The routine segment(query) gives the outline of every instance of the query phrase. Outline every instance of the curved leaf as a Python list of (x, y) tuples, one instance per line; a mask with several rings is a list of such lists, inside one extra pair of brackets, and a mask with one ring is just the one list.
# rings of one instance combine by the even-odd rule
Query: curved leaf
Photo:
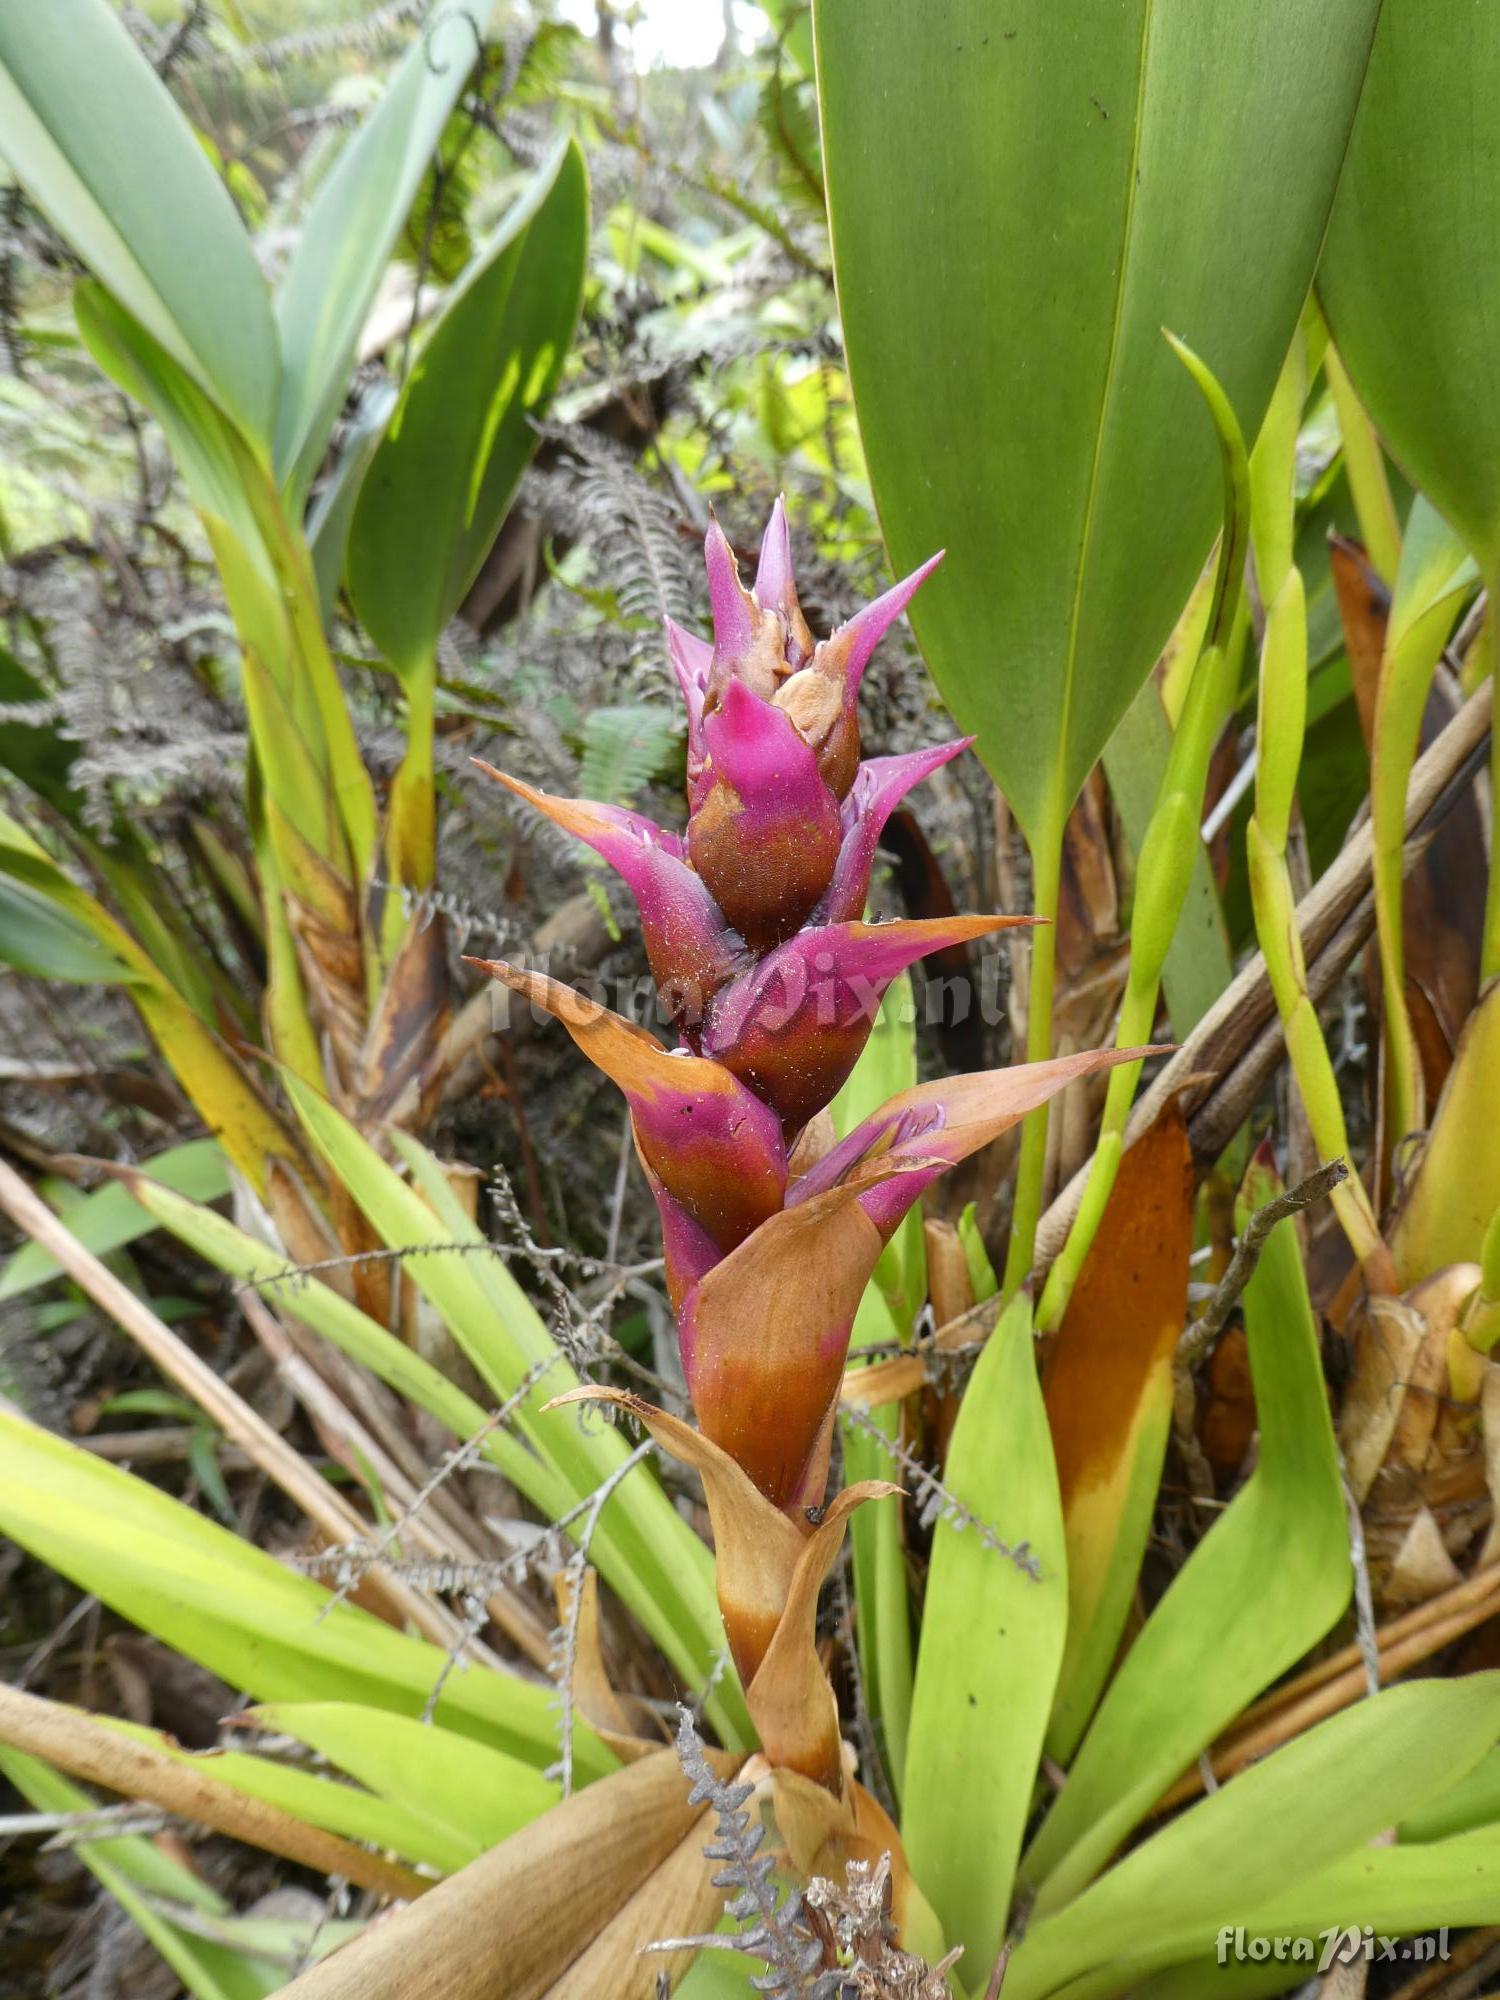
[(1500, 15), (1483, 0), (1386, 0), (1319, 271), (1318, 293), (1340, 356), (1365, 407), (1404, 471), (1464, 536), (1490, 579), (1500, 561), (1500, 291), (1492, 260), (1474, 251), (1500, 238), (1500, 156), (1493, 139), (1492, 108), (1500, 91)]
[[(1041, 1915), (1056, 1909), (1089, 1882), (1162, 1792), (1244, 1706), (1329, 1630), (1347, 1602), (1353, 1581), (1342, 1487), (1316, 1334), (1295, 1234), (1284, 1221), (1274, 1229), (1243, 1295), (1261, 1439), (1257, 1469), (1178, 1573), (1116, 1672), (1058, 1796), (1022, 1863)], [(1280, 1190), (1273, 1173), (1254, 1164), (1246, 1183), (1246, 1206), (1258, 1207)]]
[[(1108, 1995), (1134, 1989), (1136, 1974), (1210, 1948), (1221, 1925), (1241, 1923), (1275, 1936), (1370, 1919), (1355, 1908), (1375, 1851), (1367, 1844), (1411, 1810), (1453, 1784), (1473, 1768), (1500, 1733), (1500, 1674), (1481, 1673), (1450, 1681), (1426, 1681), (1390, 1688), (1329, 1719), (1241, 1775), (1132, 1852), (1071, 1905), (1032, 1924), (1008, 1971), (1005, 2000), (1036, 2000), (1051, 1993)], [(1470, 1920), (1461, 1870), (1447, 1882), (1455, 1921)], [(1488, 1922), (1496, 1905), (1492, 1876), (1482, 1890)], [(1077, 1979), (1091, 1967), (1102, 1968), (1097, 1981)], [(1316, 1888), (1326, 1870), (1325, 1902)], [(1416, 1861), (1436, 1850), (1412, 1849)]]
[(109, 290), (263, 453), (269, 446), (279, 360), (267, 289), (233, 202), (174, 102), (107, 0), (49, 0), (45, 6), (13, 5), (0, 11), (0, 148), (38, 205)]
[(588, 180), (583, 154), (574, 141), (554, 153), (475, 258), (418, 358), (360, 489), (350, 532), (347, 576), (356, 611), (383, 654), (404, 677), (424, 664), (488, 552), (536, 443), (533, 421), (543, 411), (561, 371), (580, 310), (588, 237)]
[[(914, 626), (940, 688), (1033, 839), (1058, 836), (1067, 806), (1136, 692), (1189, 593), (1218, 521), (1218, 457), (1187, 382), (1159, 334), (1164, 323), (1191, 343), (1223, 382), (1249, 436), (1258, 429), (1312, 276), (1378, 10), (1378, 0), (1216, 0), (1131, 0), (1105, 8), (1043, 0), (952, 0), (939, 11), (896, 0), (818, 0), (815, 17), (830, 217), (851, 376), (881, 520), (897, 571), (946, 544), (945, 570), (914, 607)], [(1271, 188), (1263, 170), (1267, 159), (1296, 162)]]
[(358, 338), (421, 179), (478, 53), (480, 27), (466, 6), (442, 6), (428, 17), (378, 103), (345, 146), (304, 219), (275, 299), (285, 375), (275, 434), (275, 470), (295, 514), (322, 456), (345, 393)]
[[(435, 1686), (442, 1688), (434, 1713), (439, 1723), (543, 1767), (555, 1754), (558, 1730), (549, 1689), (478, 1666), (447, 1674), (441, 1649), (399, 1632), (351, 1604), (332, 1604), (328, 1590), (147, 1484), (20, 1417), (0, 1410), (0, 1531), (132, 1622), (262, 1700), (350, 1700), (414, 1716), (421, 1714)], [(616, 1759), (581, 1721), (575, 1724), (574, 1762), (581, 1776), (596, 1777), (613, 1768)]]

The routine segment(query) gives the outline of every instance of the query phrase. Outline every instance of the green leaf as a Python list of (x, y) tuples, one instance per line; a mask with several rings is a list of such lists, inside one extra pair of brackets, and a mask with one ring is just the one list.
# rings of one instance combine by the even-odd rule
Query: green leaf
[(129, 984), (133, 971), (84, 923), (27, 884), (0, 877), (0, 962), (29, 977), (78, 984)]
[[(599, 1572), (646, 1627), (690, 1688), (713, 1679), (704, 1710), (728, 1748), (754, 1741), (738, 1679), (726, 1657), (710, 1554), (645, 1466), (625, 1477), (601, 1515), (589, 1549)], [(534, 1430), (526, 1414), (574, 1379), (570, 1367), (557, 1365), (555, 1344), (499, 1255), (462, 1207), (440, 1162), (416, 1140), (392, 1127), (390, 1137), (420, 1193), (451, 1240), (484, 1250), (482, 1255), (415, 1260), (414, 1281), (462, 1268), (477, 1281), (481, 1320), (518, 1331), (535, 1357), (538, 1386), (516, 1417), (537, 1452), (557, 1466), (580, 1500), (618, 1471), (626, 1452), (614, 1430), (598, 1431), (575, 1421), (558, 1432), (559, 1411), (546, 1414)], [(462, 1345), (463, 1328), (451, 1315), (468, 1312), (461, 1293), (450, 1293), (445, 1318)], [(435, 1288), (427, 1296), (439, 1304)]]
[[(131, 1243), (157, 1225), (122, 1183), (113, 1181), (69, 1207), (67, 1218), (70, 1233), (87, 1249), (100, 1257)], [(216, 1201), (229, 1191), (228, 1165), (216, 1140), (202, 1139), (165, 1150), (144, 1163), (145, 1170), (165, 1185), (202, 1202)], [(0, 1301), (12, 1298), (59, 1275), (56, 1261), (37, 1243), (25, 1243), (0, 1270)], [(0, 884), (0, 908), (3, 904), (3, 888)]]
[[(1022, 1866), (1044, 1915), (1072, 1897), (1094, 1876), (1154, 1802), (1241, 1709), (1321, 1638), (1341, 1614), (1353, 1587), (1344, 1498), (1312, 1312), (1294, 1230), (1284, 1222), (1273, 1229), (1243, 1298), (1260, 1436), (1260, 1456), (1252, 1476), (1180, 1570), (1118, 1669), (1067, 1777)], [(1280, 1190), (1272, 1171), (1257, 1163), (1247, 1178), (1241, 1220)]]
[(1403, 1842), (1421, 1843), (1445, 1839), (1455, 1834), (1500, 1828), (1500, 1751), (1492, 1751), (1451, 1789), (1438, 1795), (1402, 1820), (1398, 1833)]
[(380, 380), (361, 399), (350, 420), (334, 465), (309, 509), (306, 532), (318, 593), (320, 613), (325, 629), (331, 625), (345, 570), (350, 530), (362, 484), (397, 401), (397, 391), (391, 383)]
[[(1029, 1301), (1021, 1294), (1010, 1303), (986, 1345), (963, 1397), (949, 1452), (944, 1483), (974, 1520), (940, 1520), (935, 1532), (918, 1653), (905, 1784), (902, 1832), (914, 1874), (935, 1910), (949, 1944), (964, 1944), (967, 1963), (984, 1973), (996, 1958), (1005, 1930), (1016, 1864), (1064, 1645), (1068, 1598), (1064, 1528), (1050, 1434), (1037, 1377)], [(1039, 1576), (1029, 1575), (988, 1542), (976, 1522), (1014, 1547), (1024, 1541), (1037, 1561)]]
[(1500, 238), (1500, 163), (1489, 127), (1489, 108), (1500, 91), (1500, 16), (1475, 0), (1386, 0), (1318, 274), (1318, 294), (1340, 356), (1363, 404), (1402, 469), (1463, 535), (1491, 581), (1500, 562), (1500, 284), (1489, 259), (1474, 260), (1474, 247)]
[[(71, 769), (79, 747), (64, 736), (55, 721), (33, 723), (18, 719), (0, 722), (0, 766), (52, 806), (65, 821), (76, 823), (84, 798), (71, 784)], [(6, 649), (0, 645), (0, 705), (48, 702), (48, 690)]]
[[(1131, 1853), (1067, 1907), (1033, 1920), (1007, 1972), (1006, 2000), (1040, 2000), (1044, 1994), (1109, 1994), (1127, 1990), (1140, 1973), (1211, 1948), (1218, 1929), (1229, 1923), (1277, 1935), (1366, 1920), (1352, 1905), (1365, 1899), (1358, 1888), (1379, 1851), (1366, 1845), (1410, 1810), (1457, 1781), (1500, 1735), (1500, 1674), (1482, 1673), (1451, 1681), (1427, 1681), (1390, 1688), (1322, 1723), (1239, 1776)], [(1456, 1921), (1470, 1921), (1462, 1873), (1447, 1879)], [(1495, 1909), (1496, 1877), (1490, 1876), (1484, 1899)], [(1417, 1848), (1405, 1853), (1431, 1856), (1439, 1850)]]
[[(419, 1787), (402, 1800), (388, 1800), (360, 1787), (266, 1756), (239, 1750), (189, 1751), (161, 1732), (113, 1718), (100, 1717), (103, 1722), (237, 1792), (276, 1807), (317, 1828), (390, 1851), (409, 1861), (450, 1873), (462, 1868), (478, 1851), (474, 1843), (456, 1836), (440, 1817), (428, 1811)], [(435, 1726), (409, 1722), (410, 1728), (427, 1728), (429, 1734), (447, 1735)], [(458, 1738), (478, 1754), (487, 1754), (480, 1745)]]
[(279, 366), (268, 292), (234, 205), (182, 115), (108, 0), (49, 0), (47, 6), (9, 6), (0, 13), (0, 148), (33, 198), (108, 289), (257, 447), (268, 448)]
[[(446, 1670), (441, 1649), (401, 1633), (348, 1603), (332, 1605), (328, 1590), (132, 1476), (0, 1408), (0, 1530), (131, 1622), (262, 1700), (346, 1700), (418, 1716)], [(434, 1712), (439, 1723), (542, 1767), (556, 1755), (557, 1729), (550, 1689), (474, 1666), (447, 1676)], [(589, 1779), (612, 1769), (616, 1760), (585, 1725), (575, 1728), (575, 1767)]]
[(1495, 1104), (1500, 1101), (1500, 979), (1488, 984), (1465, 1024), (1421, 1150), (1408, 1174), (1391, 1234), (1391, 1250), (1405, 1282), (1412, 1283), (1449, 1264), (1478, 1260), (1500, 1201), (1500, 1148), (1495, 1143)]
[[(828, 1108), (840, 1139), (898, 1095), (918, 1083), (915, 1025), (916, 1009), (911, 976), (903, 972), (888, 988), (859, 1062)], [(923, 1219), (920, 1207), (911, 1208), (882, 1252), (873, 1281), (883, 1293), (902, 1339), (910, 1339), (916, 1318), (928, 1296)], [(851, 1523), (851, 1534), (858, 1535), (859, 1513)], [(882, 1510), (870, 1509), (871, 1518)]]
[[(909, 1736), (913, 1677), (913, 1653), (904, 1525), (900, 1508), (864, 1507), (851, 1517), (849, 1534), (856, 1635), (864, 1702), (873, 1725), (896, 1799), (902, 1795)], [(841, 1419), (844, 1483), (899, 1478), (898, 1464), (869, 1430)], [(902, 1338), (887, 1299), (876, 1279), (869, 1281), (855, 1316), (850, 1349), (851, 1358), (873, 1345), (898, 1342)], [(867, 1422), (894, 1441), (901, 1429), (901, 1406), (888, 1402), (868, 1411)]]
[[(153, 1840), (140, 1834), (80, 1843), (73, 1851), (148, 1939), (195, 2000), (263, 2000), (285, 1982), (281, 1968), (258, 1963), (243, 1951), (199, 1938), (162, 1913), (162, 1900), (208, 1918), (228, 1915), (228, 1907), (193, 1870), (173, 1859)], [(96, 1809), (100, 1802), (40, 1760), (16, 1750), (0, 1747), (0, 1772), (38, 1811), (81, 1812)]]
[(355, 609), (380, 650), (404, 678), (430, 661), (440, 633), (456, 610), (490, 548), (537, 442), (533, 422), (544, 410), (559, 377), (579, 316), (588, 242), (588, 180), (582, 153), (575, 141), (557, 149), (473, 260), (420, 353), (360, 489), (350, 533), (347, 576)]
[(323, 454), (345, 394), (358, 338), (430, 157), (477, 56), (479, 29), (467, 7), (453, 5), (428, 16), (377, 105), (343, 149), (306, 215), (278, 291), (275, 308), (283, 359), (283, 387), (275, 430), (275, 474), (287, 493), (289, 514), (296, 515)]
[[(1046, 0), (952, 0), (938, 12), (899, 0), (820, 0), (814, 12), (831, 230), (852, 382), (882, 526), (898, 573), (946, 544), (947, 564), (913, 603), (913, 624), (941, 691), (1004, 791), (1034, 847), (1057, 841), (1066, 809), (1134, 696), (1189, 594), (1219, 519), (1219, 460), (1190, 384), (1160, 336), (1164, 324), (1192, 345), (1224, 384), (1248, 437), (1258, 430), (1314, 271), (1378, 10), (1378, 0), (1215, 0), (1131, 0), (1086, 10)], [(1269, 186), (1265, 161), (1296, 162)]]
[(386, 1711), (340, 1702), (270, 1704), (250, 1712), (248, 1719), (265, 1728), (296, 1737), (385, 1800), (414, 1807), (455, 1836), (470, 1859), (532, 1822), (560, 1799), (561, 1787), (529, 1764), (441, 1728)]

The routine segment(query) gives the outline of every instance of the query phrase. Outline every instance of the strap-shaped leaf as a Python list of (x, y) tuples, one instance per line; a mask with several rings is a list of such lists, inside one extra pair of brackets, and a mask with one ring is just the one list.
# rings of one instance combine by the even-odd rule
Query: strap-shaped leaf
[[(1062, 1655), (1068, 1610), (1065, 1537), (1053, 1449), (1036, 1370), (1029, 1302), (1018, 1294), (991, 1335), (963, 1397), (946, 1467), (946, 1485), (972, 1518), (940, 1521), (936, 1529), (918, 1655), (905, 1776), (902, 1831), (914, 1874), (938, 1914), (949, 1944), (963, 1943), (967, 1962), (984, 1969), (993, 1964), (1004, 1935), (1016, 1864)], [(992, 1543), (996, 1534), (1032, 1550), (1037, 1573), (1028, 1574)]]
[(1070, 1906), (1033, 1923), (1008, 1969), (1005, 2000), (1041, 2000), (1042, 1995), (1107, 1995), (1136, 1990), (1135, 1974), (1211, 1948), (1219, 1927), (1243, 1923), (1248, 1930), (1278, 1936), (1384, 1919), (1394, 1931), (1442, 1920), (1445, 1899), (1455, 1922), (1490, 1920), (1497, 1903), (1493, 1863), (1479, 1879), (1482, 1920), (1470, 1915), (1476, 1897), (1463, 1867), (1450, 1861), (1446, 1882), (1432, 1864), (1440, 1849), (1412, 1849), (1411, 1876), (1425, 1876), (1425, 1894), (1398, 1915), (1394, 1896), (1384, 1903), (1370, 1888), (1375, 1836), (1471, 1770), (1500, 1733), (1500, 1674), (1481, 1673), (1450, 1681), (1426, 1681), (1388, 1689), (1315, 1728), (1237, 1778), (1135, 1850)]
[[(79, 1843), (77, 1855), (159, 1952), (194, 2000), (263, 2000), (283, 1981), (278, 1969), (256, 1965), (245, 1957), (180, 1926), (163, 1914), (163, 1904), (171, 1904), (199, 1919), (231, 1916), (231, 1907), (190, 1867), (174, 1859), (148, 1835), (131, 1835)], [(100, 1801), (36, 1758), (22, 1752), (0, 1749), (0, 1772), (38, 1811), (77, 1812), (97, 1809)]]
[(283, 358), (283, 386), (275, 433), (275, 466), (295, 514), (317, 467), (345, 394), (358, 336), (430, 158), (478, 53), (478, 31), (468, 7), (446, 4), (429, 17), (370, 115), (346, 145), (306, 215), (276, 297), (276, 316)]
[[(815, 15), (829, 208), (846, 343), (873, 486), (896, 571), (946, 544), (944, 571), (914, 604), (914, 626), (943, 694), (1000, 783), (1030, 838), (1055, 828), (1170, 631), (1218, 525), (1217, 462), (1190, 387), (1160, 336), (1164, 324), (1192, 344), (1223, 383), (1249, 436), (1258, 428), (1314, 270), (1378, 9), (1376, 0), (1128, 0), (1103, 8), (1069, 0), (947, 0), (940, 10), (899, 0), (819, 0)], [(1270, 186), (1265, 161), (1296, 162)]]
[[(79, 1243), (100, 1257), (121, 1248), (156, 1226), (152, 1217), (135, 1201), (125, 1184), (111, 1180), (97, 1190), (76, 1200), (67, 1210), (67, 1226)], [(153, 1178), (200, 1203), (216, 1200), (228, 1193), (230, 1182), (227, 1159), (216, 1140), (204, 1137), (158, 1152), (147, 1164)], [(40, 1244), (28, 1240), (8, 1259), (0, 1273), (0, 1300), (9, 1299), (61, 1275), (56, 1261)]]
[[(557, 1723), (547, 1688), (477, 1667), (445, 1676), (443, 1652), (348, 1604), (330, 1605), (329, 1591), (157, 1490), (22, 1418), (0, 1411), (0, 1530), (118, 1613), (241, 1688), (265, 1700), (351, 1700), (417, 1717), (439, 1683), (435, 1720), (541, 1767), (556, 1754)], [(614, 1766), (613, 1756), (582, 1722), (575, 1724), (574, 1769), (595, 1778)]]
[(1474, 257), (1474, 245), (1494, 242), (1500, 232), (1500, 165), (1490, 128), (1490, 110), (1500, 89), (1500, 15), (1482, 0), (1386, 0), (1318, 274), (1318, 293), (1339, 353), (1366, 408), (1401, 467), (1464, 536), (1490, 581), (1500, 558), (1500, 281), (1490, 259)]
[(269, 447), (279, 361), (268, 291), (231, 198), (163, 85), (106, 0), (51, 0), (0, 8), (0, 148), (37, 204), (111, 292), (263, 452)]
[(545, 408), (562, 368), (579, 314), (588, 240), (588, 183), (583, 154), (574, 141), (554, 152), (472, 262), (415, 365), (362, 484), (350, 533), (348, 577), (355, 608), (382, 653), (403, 676), (426, 662), (493, 542), (537, 441), (532, 422)]
[[(1262, 1445), (1255, 1472), (1179, 1573), (1124, 1658), (1070, 1769), (1068, 1779), (1022, 1862), (1025, 1879), (1037, 1892), (1038, 1914), (1053, 1911), (1090, 1881), (1154, 1802), (1235, 1715), (1328, 1631), (1349, 1599), (1352, 1579), (1343, 1493), (1312, 1314), (1295, 1235), (1284, 1221), (1272, 1232), (1243, 1298)], [(1246, 1209), (1257, 1208), (1280, 1191), (1273, 1172), (1256, 1162), (1245, 1182)]]

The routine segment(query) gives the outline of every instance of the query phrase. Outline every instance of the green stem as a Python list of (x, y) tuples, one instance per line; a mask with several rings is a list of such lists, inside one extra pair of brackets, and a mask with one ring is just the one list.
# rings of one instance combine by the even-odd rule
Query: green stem
[[(1051, 1055), (1056, 953), (1056, 922), (1059, 906), (1065, 814), (1056, 813), (1045, 822), (1033, 847), (1033, 912), (1041, 921), (1031, 934), (1032, 954), (1028, 1005), (1026, 1060), (1043, 1061)], [(1044, 1105), (1024, 1122), (1017, 1173), (1012, 1223), (1003, 1287), (1007, 1300), (1020, 1288), (1031, 1271), (1042, 1204), (1049, 1111)]]
[[(1500, 801), (1500, 645), (1492, 628), (1491, 639), (1491, 672), (1495, 685), (1496, 702), (1491, 724), (1491, 779), (1492, 825), (1490, 866), (1482, 942), (1480, 977), (1482, 985), (1500, 974), (1500, 844), (1493, 829), (1494, 801)], [(1491, 584), (1489, 595), (1492, 621), (1500, 602), (1500, 581)]]

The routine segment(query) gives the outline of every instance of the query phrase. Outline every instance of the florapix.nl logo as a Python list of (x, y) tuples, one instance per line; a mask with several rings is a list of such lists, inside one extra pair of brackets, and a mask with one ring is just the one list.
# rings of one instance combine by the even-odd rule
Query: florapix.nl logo
[(1249, 1933), (1242, 1927), (1223, 1927), (1216, 1938), (1217, 1964), (1277, 1962), (1304, 1964), (1322, 1974), (1335, 1966), (1362, 1962), (1411, 1964), (1445, 1962), (1450, 1956), (1447, 1928), (1420, 1936), (1403, 1938), (1381, 1935), (1371, 1925), (1331, 1927), (1310, 1936), (1277, 1936)]

